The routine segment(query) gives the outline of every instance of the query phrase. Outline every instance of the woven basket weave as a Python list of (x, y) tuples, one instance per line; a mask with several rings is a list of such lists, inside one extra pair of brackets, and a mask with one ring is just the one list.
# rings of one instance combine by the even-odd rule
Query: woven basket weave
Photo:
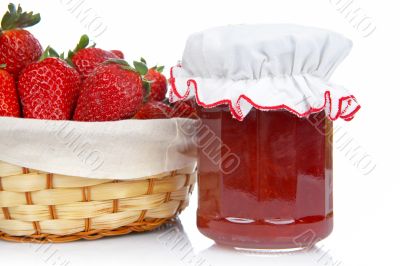
[(113, 236), (155, 229), (168, 220), (179, 214), (188, 204), (189, 196), (192, 191), (195, 180), (195, 173), (184, 169), (148, 177), (138, 180), (113, 180), (81, 178), (42, 172), (5, 163), (0, 161), (0, 238), (11, 241), (20, 242), (68, 242), (82, 239), (93, 240), (108, 236)]

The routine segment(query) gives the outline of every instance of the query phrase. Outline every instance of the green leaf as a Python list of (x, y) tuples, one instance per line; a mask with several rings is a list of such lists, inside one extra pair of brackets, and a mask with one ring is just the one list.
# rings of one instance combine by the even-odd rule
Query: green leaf
[(4, 69), (6, 66), (6, 64), (0, 64), (0, 69)]
[(40, 14), (36, 14), (32, 16), (32, 22), (30, 23), (33, 23), (29, 26), (31, 26), (38, 24), (41, 20), (41, 18)]
[(79, 42), (74, 50), (75, 53), (85, 48), (89, 45), (89, 39), (88, 35), (84, 34), (85, 35), (82, 35), (79, 41)]
[(136, 71), (133, 67), (124, 65), (122, 65), (121, 68), (127, 70), (136, 72)]
[(144, 80), (143, 81), (143, 86), (145, 91), (144, 100), (146, 102), (147, 102), (151, 92), (151, 85), (148, 81)]
[(49, 55), (50, 57), (54, 57), (59, 58), (60, 57), (58, 53), (52, 48), (50, 46), (49, 51)]
[(158, 66), (156, 69), (157, 72), (162, 73), (164, 70), (164, 66)]
[(8, 7), (8, 11), (5, 13), (1, 22), (1, 26), (2, 30), (8, 30), (18, 28), (24, 28), (29, 27), (35, 25), (40, 22), (41, 19), (40, 14), (33, 14), (33, 12), (23, 12), (23, 11), (20, 5), (19, 4), (17, 9), (16, 9), (14, 4), (9, 4)]
[(50, 46), (47, 46), (43, 53), (39, 59), (38, 61), (40, 61), (38, 62), (42, 61), (48, 57)]
[(67, 62), (67, 64), (74, 68), (75, 66), (71, 59), (69, 58), (65, 58), (67, 59), (63, 59)]
[(67, 58), (65, 60), (72, 66), (73, 66), (72, 59), (73, 56), (79, 51), (86, 48), (89, 44), (90, 41), (88, 36), (89, 35), (85, 34), (81, 36), (79, 41), (75, 48), (72, 50), (70, 50), (69, 49)]
[[(8, 8), (9, 12), (12, 13), (16, 13), (16, 9), (14, 4), (13, 3), (9, 3)], [(19, 7), (20, 9), (20, 4)]]
[(63, 60), (70, 66), (74, 68), (75, 66), (72, 61), (71, 58), (67, 57), (69, 56), (66, 57), (64, 52), (62, 52), (59, 57), (59, 58)]
[(74, 52), (70, 50), (68, 52), (68, 58), (72, 58), (72, 57), (74, 54)]
[(9, 7), (9, 11), (8, 11), (4, 14), (1, 22), (1, 26), (2, 30), (6, 30), (11, 28), (13, 20), (12, 15), (13, 14), (15, 13), (15, 6), (12, 4), (10, 4)]
[(146, 60), (142, 57), (140, 59), (141, 62), (147, 65), (147, 64)]
[(133, 63), (136, 70), (140, 75), (146, 75), (148, 72), (148, 67), (142, 62), (134, 61)]
[(116, 58), (113, 58), (106, 60), (103, 64), (115, 63), (118, 64), (125, 66), (131, 67), (128, 62), (122, 59)]
[(58, 58), (60, 57), (59, 55), (52, 47), (48, 46), (47, 47), (41, 56), (38, 61), (42, 61), (47, 58), (52, 57)]

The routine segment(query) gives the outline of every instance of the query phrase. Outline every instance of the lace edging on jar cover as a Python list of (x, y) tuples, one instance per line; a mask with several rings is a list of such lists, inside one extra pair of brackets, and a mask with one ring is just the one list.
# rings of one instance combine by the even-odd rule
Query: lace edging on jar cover
[(329, 78), (338, 65), (348, 54), (352, 45), (351, 41), (338, 34), (324, 30), (293, 25), (238, 25), (216, 28), (194, 34), (188, 39), (181, 64), (171, 68), (170, 77), (171, 88), (170, 97), (171, 102), (195, 97), (199, 105), (208, 108), (223, 104), (229, 104), (232, 115), (239, 120), (243, 120), (253, 107), (262, 110), (271, 110), (284, 109), (302, 117), (325, 109), (330, 120), (341, 118), (347, 121), (351, 120), (360, 107), (354, 96), (341, 86), (329, 82)]

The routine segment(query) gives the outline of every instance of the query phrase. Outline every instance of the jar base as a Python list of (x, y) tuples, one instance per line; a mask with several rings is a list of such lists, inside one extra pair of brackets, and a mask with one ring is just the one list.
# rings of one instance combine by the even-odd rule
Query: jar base
[(311, 223), (297, 223), (289, 225), (271, 225), (263, 223), (261, 224), (236, 224), (224, 219), (207, 219), (198, 215), (197, 225), (200, 232), (207, 237), (212, 239), (218, 244), (237, 249), (257, 251), (265, 251), (275, 253), (290, 252), (312, 248), (316, 243), (325, 238), (331, 233), (333, 226), (332, 214)]

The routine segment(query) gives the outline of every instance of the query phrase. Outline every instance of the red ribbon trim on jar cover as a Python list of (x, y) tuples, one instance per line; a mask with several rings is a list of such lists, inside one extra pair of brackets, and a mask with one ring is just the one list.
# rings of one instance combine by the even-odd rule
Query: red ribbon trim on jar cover
[[(332, 106), (331, 92), (327, 89), (324, 94), (324, 104), (320, 107), (312, 107), (307, 111), (303, 113), (300, 113), (285, 104), (273, 106), (262, 106), (257, 104), (244, 94), (240, 95), (234, 106), (231, 100), (227, 99), (223, 99), (209, 104), (203, 102), (199, 99), (197, 82), (193, 79), (187, 79), (187, 89), (183, 95), (179, 93), (176, 87), (174, 74), (173, 73), (173, 67), (170, 68), (170, 77), (169, 81), (171, 85), (172, 89), (170, 93), (170, 99), (172, 102), (172, 93), (181, 100), (186, 99), (189, 95), (191, 90), (190, 85), (192, 84), (194, 88), (197, 104), (205, 108), (210, 108), (225, 104), (229, 105), (230, 110), (233, 116), (238, 120), (242, 122), (244, 118), (240, 106), (240, 102), (242, 99), (246, 101), (256, 108), (263, 111), (284, 109), (300, 117), (304, 117), (314, 113), (316, 113), (326, 109), (327, 104), (329, 104), (329, 110), (328, 114), (329, 119), (333, 121), (341, 118), (346, 121), (351, 121), (354, 117), (361, 107), (357, 102), (356, 98), (352, 95), (344, 96), (338, 99), (338, 113), (333, 117), (331, 116), (332, 110), (331, 106)], [(346, 114), (346, 111), (354, 102), (357, 106), (350, 113)], [(178, 65), (177, 67), (182, 67)]]

